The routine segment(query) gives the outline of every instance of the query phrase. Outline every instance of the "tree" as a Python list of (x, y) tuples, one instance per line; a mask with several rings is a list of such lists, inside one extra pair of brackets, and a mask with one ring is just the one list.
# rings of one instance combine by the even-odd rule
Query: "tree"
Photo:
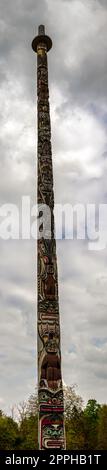
[(17, 423), (13, 421), (13, 419), (2, 414), (1, 416), (0, 414), (0, 450), (14, 450), (17, 446), (18, 441), (19, 437), (19, 431)]
[(36, 416), (38, 412), (38, 392), (36, 387), (35, 389), (35, 393), (30, 396), (27, 403), (27, 416)]
[(82, 398), (78, 395), (77, 395), (75, 390), (76, 386), (64, 386), (64, 400), (65, 416), (65, 420), (70, 421), (72, 417), (72, 414), (74, 407), (78, 410), (78, 412), (82, 410), (83, 402)]
[(28, 417), (25, 417), (21, 424), (20, 422), (20, 436), (21, 442), (20, 449), (24, 449), (23, 450), (27, 449), (31, 450), (36, 449), (38, 449), (38, 419), (37, 415), (35, 416), (32, 415)]
[(98, 440), (98, 429), (99, 415), (101, 406), (99, 404), (95, 399), (89, 399), (88, 402), (84, 411), (84, 423), (85, 441), (85, 448), (88, 449), (95, 449), (97, 448)]
[(38, 404), (37, 393), (37, 389), (36, 389), (34, 394), (29, 397), (28, 401), (24, 402), (24, 400), (18, 407), (19, 421), (20, 425), (19, 427), (20, 433), (20, 449), (30, 449), (28, 450), (38, 449)]
[(98, 427), (98, 448), (102, 449), (103, 450), (107, 450), (107, 405), (105, 404), (106, 405), (102, 405), (100, 408), (99, 420)]
[(65, 424), (66, 432), (66, 439), (67, 449), (79, 450), (84, 448), (84, 439), (85, 441), (84, 432), (84, 428), (83, 411), (75, 406), (73, 406), (72, 410), (72, 414), (70, 419), (66, 420)]
[(77, 394), (75, 390), (76, 386), (64, 386), (64, 395), (65, 415), (65, 421), (66, 437), (66, 441), (67, 449), (80, 449), (84, 447), (84, 438), (83, 419), (83, 414), (82, 410), (83, 402), (81, 397)]

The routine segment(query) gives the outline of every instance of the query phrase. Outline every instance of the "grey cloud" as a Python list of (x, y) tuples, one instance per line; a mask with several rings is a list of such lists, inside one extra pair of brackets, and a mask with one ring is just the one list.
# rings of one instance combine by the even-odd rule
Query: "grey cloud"
[[(1, 50), (0, 54), (1, 62), (1, 93), (0, 97), (1, 109), (0, 119), (1, 133), (0, 171), (1, 179), (0, 188), (1, 204), (8, 201), (16, 202), (20, 208), (21, 194), (30, 194), (35, 201), (36, 137), (35, 129), (36, 113), (36, 57), (31, 49), (31, 41), (37, 32), (38, 24), (45, 23), (47, 33), (51, 35), (53, 40), (53, 48), (49, 56), (49, 76), (51, 105), (55, 200), (59, 203), (94, 202), (98, 203), (106, 200), (106, 179), (107, 164), (103, 156), (106, 149), (106, 123), (103, 117), (107, 113), (106, 98), (106, 78), (107, 72), (106, 49), (107, 40), (106, 15), (106, 2), (93, 2), (79, 1), (79, 10), (77, 1), (45, 1), (36, 2), (32, 0), (15, 1), (10, 2), (2, 0), (1, 5)], [(63, 241), (57, 242), (59, 281), (59, 286), (63, 371), (64, 380), (68, 383), (78, 383), (79, 389), (85, 400), (94, 395), (100, 401), (105, 401), (107, 387), (105, 370), (102, 378), (103, 360), (102, 351), (100, 355), (100, 364), (98, 364), (98, 353), (93, 346), (94, 360), (92, 367), (92, 338), (95, 334), (103, 340), (105, 336), (107, 303), (105, 284), (107, 256), (106, 250), (99, 253), (87, 252), (87, 242), (69, 242)], [(14, 242), (0, 242), (0, 258), (1, 262), (0, 273), (1, 308), (0, 320), (2, 325), (0, 373), (1, 377), (1, 400), (4, 396), (4, 409), (10, 412), (10, 406), (16, 402), (27, 398), (28, 394), (33, 392), (36, 380), (36, 364), (35, 360), (36, 348), (36, 318), (35, 314), (36, 294), (35, 290), (36, 276), (36, 270), (35, 241), (27, 243), (23, 241)], [(60, 11), (60, 21), (58, 14), (58, 7)]]

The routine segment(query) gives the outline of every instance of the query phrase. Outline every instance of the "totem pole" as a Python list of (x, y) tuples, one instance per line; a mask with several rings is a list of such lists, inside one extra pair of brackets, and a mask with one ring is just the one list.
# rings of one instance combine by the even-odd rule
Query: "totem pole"
[[(38, 124), (38, 207), (48, 206), (51, 214), (51, 237), (43, 236), (39, 237), (37, 242), (38, 256), (38, 264), (37, 268), (38, 280), (38, 314), (37, 318), (38, 326), (38, 391), (39, 413), (38, 433), (39, 441), (39, 449), (45, 449), (54, 448), (65, 449), (64, 411), (63, 398), (63, 392), (61, 372), (60, 328), (59, 315), (58, 286), (56, 250), (56, 244), (54, 230), (54, 216), (53, 212), (54, 206), (53, 181), (51, 138), (50, 113), (49, 104), (48, 74), (47, 53), (52, 48), (52, 41), (45, 33), (45, 29), (42, 24), (38, 30), (38, 36), (35, 37), (32, 43), (32, 48), (37, 54), (37, 102)], [(39, 212), (39, 217), (42, 215)]]

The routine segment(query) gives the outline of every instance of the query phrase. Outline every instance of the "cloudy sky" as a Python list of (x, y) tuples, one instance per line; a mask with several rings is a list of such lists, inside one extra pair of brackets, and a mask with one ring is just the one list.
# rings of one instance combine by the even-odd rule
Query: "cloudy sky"
[[(107, 8), (107, 0), (10, 0), (0, 0), (0, 155), (0, 205), (7, 203), (16, 203), (21, 210), (21, 200), (23, 195), (30, 195), (31, 202), (35, 202), (36, 186), (36, 58), (31, 48), (31, 43), (37, 31), (38, 25), (42, 23), (46, 25), (46, 31), (53, 39), (53, 48), (48, 57), (49, 61), (49, 74), (52, 132), (55, 201), (60, 204), (69, 203), (73, 205), (78, 203), (107, 204), (106, 176), (107, 170)], [(61, 327), (63, 378), (66, 384), (78, 384), (78, 391), (85, 401), (90, 397), (94, 397), (101, 402), (106, 402), (107, 376), (107, 249), (96, 251), (88, 250), (88, 240), (63, 240), (57, 242)], [(11, 240), (6, 241), (0, 240), (0, 403), (0, 407), (10, 414), (11, 406), (27, 398), (34, 390), (37, 375), (36, 362), (36, 244), (34, 240), (25, 241), (20, 239), (19, 241)]]

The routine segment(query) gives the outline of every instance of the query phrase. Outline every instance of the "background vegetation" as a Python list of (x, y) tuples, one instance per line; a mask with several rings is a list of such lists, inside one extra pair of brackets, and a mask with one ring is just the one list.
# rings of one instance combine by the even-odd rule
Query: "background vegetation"
[[(66, 387), (64, 391), (65, 399), (65, 423), (66, 431), (67, 449), (77, 450), (81, 449), (86, 450), (96, 450), (98, 449), (107, 450), (107, 404), (101, 405), (94, 399), (90, 399), (84, 408), (81, 397), (77, 395), (74, 387)], [(24, 402), (19, 405), (18, 409), (12, 409), (12, 417), (5, 415), (0, 409), (0, 450), (32, 450), (38, 448), (38, 442), (37, 433), (38, 421), (37, 412), (38, 408), (37, 399), (37, 394), (36, 392), (29, 398), (28, 402)], [(17, 420), (15, 417), (17, 411)]]

